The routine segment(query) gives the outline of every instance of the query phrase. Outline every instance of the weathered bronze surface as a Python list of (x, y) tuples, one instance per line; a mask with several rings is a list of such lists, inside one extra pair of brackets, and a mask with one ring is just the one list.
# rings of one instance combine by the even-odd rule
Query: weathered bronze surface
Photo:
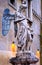
[(30, 51), (27, 52), (27, 51), (24, 52), (20, 52), (16, 54), (18, 55), (14, 58), (13, 56), (10, 60), (10, 63), (13, 64), (28, 64), (26, 65), (30, 64), (34, 64), (38, 62), (40, 60)]

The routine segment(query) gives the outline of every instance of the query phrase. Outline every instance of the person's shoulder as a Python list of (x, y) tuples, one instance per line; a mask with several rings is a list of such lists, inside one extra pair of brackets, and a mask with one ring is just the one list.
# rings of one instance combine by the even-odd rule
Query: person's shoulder
[(18, 45), (14, 44), (15, 47), (18, 47), (16, 46)]

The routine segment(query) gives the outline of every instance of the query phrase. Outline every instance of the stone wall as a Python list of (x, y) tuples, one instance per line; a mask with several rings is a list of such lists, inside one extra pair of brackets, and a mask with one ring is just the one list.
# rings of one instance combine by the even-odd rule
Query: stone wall
[(1, 0), (0, 3), (0, 7), (1, 5), (0, 10), (0, 50), (9, 50), (9, 46), (11, 45), (8, 44), (12, 43), (12, 42), (14, 39), (14, 33), (13, 28), (14, 30), (13, 21), (11, 24), (9, 32), (5, 37), (2, 35), (2, 20), (3, 12), (5, 8), (9, 8), (10, 9), (10, 13), (14, 13), (14, 11), (8, 4), (8, 0)]
[[(41, 0), (33, 0), (33, 8), (37, 13), (37, 14), (41, 16)], [(38, 4), (39, 4), (39, 5), (38, 6)]]

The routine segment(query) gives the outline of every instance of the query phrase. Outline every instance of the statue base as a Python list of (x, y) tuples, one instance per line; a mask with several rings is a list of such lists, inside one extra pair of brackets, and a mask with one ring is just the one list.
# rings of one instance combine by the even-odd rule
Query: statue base
[(29, 52), (27, 51), (23, 52), (18, 52), (16, 57), (12, 57), (10, 60), (10, 63), (13, 65), (18, 65), (19, 64), (24, 65), (28, 65), (37, 63), (39, 60), (30, 50)]

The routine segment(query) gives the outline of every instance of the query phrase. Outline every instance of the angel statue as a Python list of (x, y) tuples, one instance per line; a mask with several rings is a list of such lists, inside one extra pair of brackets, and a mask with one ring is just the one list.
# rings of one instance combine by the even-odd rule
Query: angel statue
[[(15, 14), (10, 14), (10, 11), (7, 7), (4, 11), (2, 19), (2, 32), (3, 36), (6, 36), (8, 34), (10, 27), (12, 19), (13, 21), (14, 19), (14, 24), (15, 36), (15, 38), (17, 34), (18, 47), (19, 46), (23, 49), (24, 47), (25, 45), (25, 48), (27, 44), (25, 43), (28, 43), (29, 39), (30, 41), (31, 35), (30, 31), (29, 28), (30, 30), (28, 23), (27, 25), (27, 20), (21, 13), (17, 12), (13, 13)], [(19, 25), (19, 30), (18, 27), (17, 22)], [(21, 15), (20, 16), (20, 14), (21, 14)], [(23, 47), (23, 48), (22, 48), (22, 47)]]
[[(28, 51), (27, 47), (28, 47), (28, 42), (33, 40), (30, 27), (28, 23), (29, 22), (29, 20), (27, 20), (27, 18), (22, 13), (23, 7), (25, 10), (27, 7), (23, 5), (26, 4), (26, 2), (23, 2), (22, 5), (21, 4), (19, 8), (20, 11), (16, 11), (14, 14), (10, 14), (10, 11), (9, 8), (7, 8), (4, 10), (4, 12), (3, 12), (3, 17), (2, 17), (2, 34), (3, 34), (3, 36), (6, 36), (8, 33), (10, 29), (10, 25), (11, 25), (12, 19), (14, 21), (14, 31), (15, 31), (15, 34), (14, 35), (15, 35), (15, 38), (17, 38), (17, 41), (18, 43), (17, 43), (17, 48), (19, 52), (17, 52), (18, 59), (20, 61), (19, 59), (23, 59), (25, 57), (25, 59), (23, 61), (25, 60), (26, 61), (30, 62), (31, 63), (35, 61), (35, 62), (39, 60), (37, 58), (35, 58), (35, 55)], [(14, 60), (12, 61), (12, 59), (14, 59), (13, 57), (10, 61), (12, 61), (11, 63), (13, 62), (14, 63)], [(22, 51), (22, 54), (21, 53), (19, 53), (20, 51)], [(26, 52), (27, 50), (28, 52)], [(26, 53), (24, 54), (24, 52)], [(28, 65), (28, 62), (27, 65)], [(29, 48), (30, 49), (30, 47)], [(19, 55), (19, 54), (21, 54)], [(25, 55), (25, 54), (27, 54)], [(33, 55), (31, 56), (31, 55)], [(23, 56), (21, 57), (21, 56)], [(32, 57), (32, 56), (34, 56)], [(25, 1), (25, 0), (24, 0)], [(17, 23), (18, 23), (18, 24)], [(33, 59), (33, 60), (32, 59)], [(22, 62), (22, 61), (21, 61)], [(25, 65), (26, 65), (26, 64)]]

